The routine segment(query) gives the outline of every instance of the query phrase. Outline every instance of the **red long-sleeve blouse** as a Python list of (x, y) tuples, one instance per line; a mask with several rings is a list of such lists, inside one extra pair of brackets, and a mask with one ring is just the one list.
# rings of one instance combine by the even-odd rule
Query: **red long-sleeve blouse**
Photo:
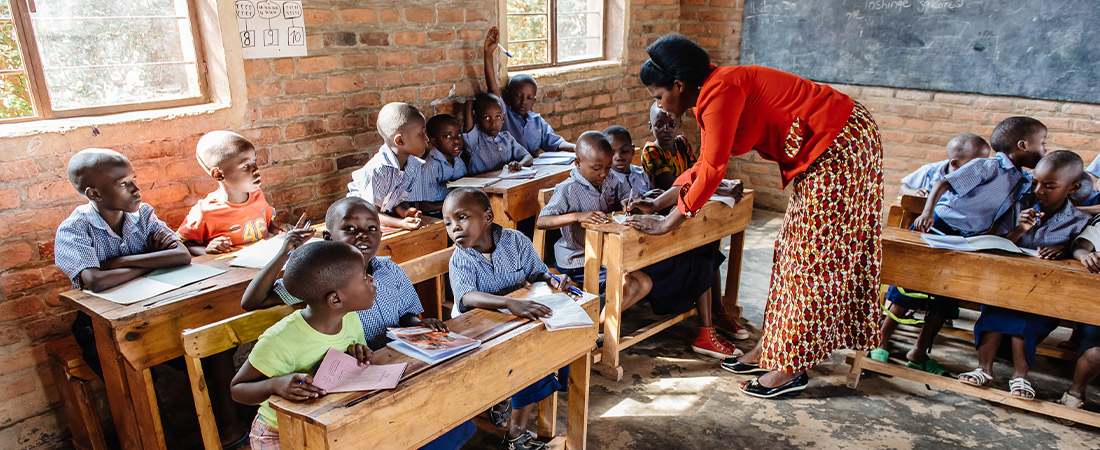
[(833, 89), (785, 72), (760, 66), (716, 67), (703, 84), (694, 110), (702, 135), (700, 153), (697, 163), (677, 179), (675, 184), (684, 186), (680, 193), (679, 210), (689, 215), (702, 207), (715, 192), (725, 174), (730, 157), (743, 154), (755, 149), (763, 158), (777, 162), (780, 167), (784, 187), (811, 164), (828, 148), (845, 125), (854, 107), (853, 99)]

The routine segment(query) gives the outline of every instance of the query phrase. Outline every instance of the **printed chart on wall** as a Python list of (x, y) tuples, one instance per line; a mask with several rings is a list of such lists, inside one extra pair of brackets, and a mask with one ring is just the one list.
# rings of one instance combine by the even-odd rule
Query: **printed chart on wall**
[(237, 0), (235, 4), (244, 59), (306, 56), (304, 17), (301, 1), (273, 1)]

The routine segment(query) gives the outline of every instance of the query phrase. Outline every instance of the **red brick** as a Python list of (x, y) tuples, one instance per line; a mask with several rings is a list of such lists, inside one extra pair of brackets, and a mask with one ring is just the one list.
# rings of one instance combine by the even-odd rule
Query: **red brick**
[(290, 58), (280, 58), (274, 60), (275, 66), (275, 73), (280, 74), (292, 74), (295, 72), (295, 68), (294, 59)]
[(165, 177), (167, 180), (176, 181), (205, 175), (204, 171), (196, 161), (192, 160), (185, 160), (168, 163), (164, 166), (165, 170)]
[(285, 137), (288, 140), (293, 140), (308, 136), (320, 134), (326, 131), (323, 121), (319, 120), (314, 120), (312, 121), (300, 122), (287, 125), (284, 129)]
[[(261, 170), (261, 176), (264, 183), (269, 184), (280, 184), (290, 179), (291, 171), (290, 167), (279, 167), (275, 168), (266, 168)], [(270, 198), (269, 203), (272, 201)]]
[(391, 23), (395, 23), (400, 20), (398, 15), (395, 9), (384, 9), (379, 11), (379, 17), (382, 22)]
[(417, 88), (403, 88), (401, 89), (397, 89), (387, 90), (384, 94), (384, 103), (401, 102), (411, 102), (416, 100)]
[(296, 143), (278, 145), (270, 148), (270, 157), (273, 162), (278, 163), (289, 161), (300, 160), (308, 158), (313, 155), (313, 142), (298, 142)]
[(1093, 138), (1085, 135), (1062, 133), (1050, 133), (1049, 141), (1056, 145), (1070, 147), (1089, 147), (1093, 145)]
[[(13, 297), (17, 294), (34, 287), (44, 284), (40, 267), (5, 273), (4, 277), (0, 277), (0, 286), (8, 298)], [(5, 312), (18, 306), (22, 302), (12, 301), (0, 303), (0, 317), (4, 317)], [(7, 319), (0, 319), (0, 321), (9, 320), (14, 317), (7, 316)], [(34, 303), (40, 303), (36, 296)], [(10, 308), (7, 303), (11, 303)]]
[(406, 8), (404, 11), (406, 22), (419, 23), (436, 23), (436, 12), (434, 9), (422, 8)]
[(311, 94), (317, 94), (325, 92), (325, 84), (323, 79), (295, 79), (286, 81), (284, 87), (284, 91), (286, 95)]
[(954, 134), (963, 133), (969, 131), (969, 125), (967, 124), (959, 123), (951, 121), (938, 121), (932, 125), (933, 130), (943, 132)]
[(485, 30), (478, 28), (468, 29), (457, 30), (458, 39), (463, 40), (472, 41), (483, 40), (485, 37)]
[(0, 252), (3, 256), (0, 260), (0, 270), (6, 270), (30, 262), (36, 251), (32, 246), (26, 243), (17, 243), (3, 248)]
[(246, 138), (255, 145), (266, 145), (275, 143), (281, 140), (282, 136), (279, 128), (275, 127), (264, 127), (260, 128), (248, 128), (237, 130), (237, 132)]
[(0, 347), (7, 346), (19, 343), (24, 342), (23, 333), (21, 332), (19, 327), (5, 327), (0, 330)]
[(382, 66), (408, 66), (413, 64), (413, 57), (412, 52), (397, 52), (385, 53), (380, 56), (380, 62)]
[(305, 112), (307, 114), (325, 114), (340, 111), (343, 107), (343, 98), (339, 97), (329, 98), (307, 101), (304, 106)]
[(1100, 121), (1096, 120), (1076, 119), (1072, 121), (1072, 129), (1077, 131), (1100, 134)]
[[(0, 210), (18, 207), (21, 203), (19, 191), (12, 189), (0, 190)], [(76, 193), (72, 189), (70, 184), (66, 180), (65, 187), (68, 195), (72, 195)]]
[(292, 175), (297, 178), (301, 178), (333, 171), (333, 162), (329, 159), (317, 159), (311, 161), (296, 163), (292, 168)]
[(310, 73), (331, 70), (336, 68), (338, 60), (335, 56), (317, 56), (315, 57), (311, 57), (299, 58), (298, 63), (299, 71), (302, 73)]
[(930, 130), (932, 126), (932, 122), (924, 120), (914, 119), (910, 119), (905, 121), (905, 128), (912, 130), (921, 131)]
[(912, 142), (914, 137), (911, 133), (894, 130), (881, 130), (882, 138), (883, 141), (886, 142), (905, 143)]
[(476, 58), (477, 54), (476, 50), (472, 48), (462, 48), (460, 49), (451, 49), (448, 53), (448, 58), (453, 61), (458, 61), (467, 62)]
[(190, 193), (187, 185), (183, 184), (174, 183), (152, 189), (143, 190), (142, 195), (143, 201), (151, 205), (156, 206), (163, 205), (175, 202), (181, 201), (187, 197)]
[(601, 109), (599, 113), (599, 117), (605, 119), (617, 116), (617, 109), (614, 107), (607, 107), (602, 109)]
[(952, 120), (959, 121), (972, 121), (983, 122), (988, 121), (988, 113), (977, 110), (962, 108), (957, 108), (952, 111)]
[(270, 72), (270, 64), (268, 59), (250, 59), (244, 61), (246, 77), (251, 78), (266, 77)]
[(327, 9), (322, 9), (304, 8), (303, 12), (305, 24), (309, 26), (326, 24), (330, 24), (334, 22), (335, 12)]
[(172, 156), (178, 156), (182, 154), (182, 150), (179, 141), (175, 140), (162, 140), (158, 141), (148, 141), (127, 146), (118, 151), (132, 160), (162, 158)]
[[(336, 136), (331, 138), (319, 139), (315, 142), (315, 151), (317, 155), (342, 152), (351, 150), (354, 148), (352, 144), (353, 140), (350, 136)], [(328, 164), (329, 171), (332, 169), (331, 161), (325, 160)]]
[(870, 87), (863, 87), (860, 93), (861, 97), (872, 97), (889, 98), (893, 98), (895, 90), (890, 88)]
[(394, 34), (394, 41), (395, 45), (417, 45), (426, 43), (426, 34), (421, 31), (406, 31), (404, 32), (398, 32)]
[(435, 81), (455, 80), (463, 77), (464, 70), (465, 66), (448, 66), (435, 69)]
[(1095, 119), (1100, 119), (1100, 105), (1078, 104), (1065, 104), (1062, 109), (1062, 112), (1066, 114), (1089, 116)]
[(438, 23), (460, 23), (465, 21), (465, 10), (461, 9), (437, 9)]
[(417, 64), (430, 64), (445, 60), (448, 52), (444, 49), (438, 49), (426, 50), (418, 52), (416, 58)]
[(984, 110), (993, 111), (1009, 111), (1013, 109), (1013, 101), (1010, 99), (1000, 98), (980, 97), (975, 99), (973, 107)]
[(361, 76), (357, 74), (350, 75), (335, 77), (331, 77), (327, 80), (328, 92), (343, 92), (361, 90), (364, 86), (364, 82)]
[(270, 105), (262, 106), (260, 110), (263, 119), (274, 119), (295, 116), (301, 114), (301, 103), (295, 102), (288, 102), (286, 103), (282, 103)]
[(39, 175), (39, 166), (32, 160), (19, 161), (4, 163), (0, 163), (0, 179), (5, 181), (33, 177)]
[(279, 95), (281, 88), (280, 83), (248, 83), (247, 86), (248, 97), (252, 99), (274, 97)]
[(1016, 101), (1016, 105), (1017, 110), (1032, 111), (1038, 111), (1053, 112), (1059, 110), (1059, 104), (1055, 102), (1041, 100), (1021, 99)]
[(346, 97), (347, 109), (353, 109), (363, 107), (379, 105), (381, 96), (378, 92), (369, 92), (368, 93), (358, 94)]
[(360, 53), (355, 54), (341, 55), (340, 58), (340, 63), (342, 67), (348, 68), (369, 67), (376, 66), (378, 63), (378, 57), (376, 54)]
[(402, 72), (402, 79), (405, 84), (420, 84), (425, 82), (432, 81), (434, 77), (432, 69), (411, 69)]
[(442, 30), (438, 31), (432, 31), (427, 33), (427, 39), (432, 42), (442, 42), (454, 40), (455, 36), (455, 32), (452, 30)]
[(378, 11), (374, 9), (360, 8), (356, 8), (352, 9), (344, 9), (339, 12), (340, 20), (343, 23), (372, 23), (378, 21)]
[(442, 99), (448, 97), (451, 89), (454, 85), (446, 84), (441, 85), (427, 86), (419, 88), (419, 95), (422, 100), (433, 100)]
[(484, 11), (476, 9), (467, 9), (466, 12), (466, 22), (483, 22), (489, 20)]
[(300, 186), (292, 188), (276, 191), (271, 194), (273, 204), (282, 205), (286, 205), (309, 199), (312, 197), (312, 191), (311, 186)]
[(332, 132), (340, 132), (356, 130), (363, 128), (366, 125), (363, 116), (357, 115), (349, 115), (343, 117), (327, 120), (326, 125), (327, 129)]
[[(52, 208), (7, 215), (0, 218), (0, 239), (4, 239), (18, 234), (41, 231), (47, 231), (52, 234), (65, 217), (59, 209)], [(65, 216), (69, 212), (67, 208)]]
[(936, 93), (934, 97), (936, 103), (945, 103), (961, 105), (970, 105), (975, 101), (976, 97), (970, 94)]
[(932, 93), (926, 91), (904, 90), (897, 90), (895, 94), (895, 98), (900, 99), (908, 100), (925, 101), (930, 101), (932, 98)]
[(215, 180), (207, 178), (209, 179), (203, 179), (200, 181), (196, 181), (192, 182), (192, 189), (196, 195), (200, 197), (204, 197), (210, 193), (216, 191), (220, 186)]
[[(347, 192), (347, 181), (341, 178), (337, 178), (321, 182), (323, 183), (318, 184), (318, 195), (322, 196)], [(2, 337), (1, 333), (0, 337)]]

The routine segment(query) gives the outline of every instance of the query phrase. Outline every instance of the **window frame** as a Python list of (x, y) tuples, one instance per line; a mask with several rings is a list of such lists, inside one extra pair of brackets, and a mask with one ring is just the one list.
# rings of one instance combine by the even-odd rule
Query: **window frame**
[(35, 0), (0, 0), (8, 1), (19, 49), (27, 79), (34, 116), (0, 119), (0, 124), (5, 124), (44, 120), (106, 115), (119, 113), (156, 110), (204, 104), (211, 102), (211, 94), (209, 84), (209, 70), (206, 53), (206, 47), (201, 29), (196, 0), (186, 0), (192, 42), (194, 46), (196, 70), (199, 95), (185, 98), (59, 110), (52, 109), (50, 94), (46, 85), (44, 71), (31, 17), (30, 4)]
[[(560, 62), (558, 60), (557, 11), (558, 0), (546, 0), (548, 4), (547, 9), (549, 41), (548, 49), (549, 63), (510, 66), (506, 63), (507, 70), (532, 70), (548, 68), (565, 67), (605, 60), (607, 55), (607, 39), (608, 25), (607, 16), (609, 0), (601, 0), (602, 6), (601, 16), (602, 28), (600, 34), (600, 55), (596, 57)], [(502, 0), (505, 16), (504, 24), (507, 29), (508, 19), (512, 14), (508, 12), (507, 0)], [(505, 46), (510, 49), (512, 42), (510, 33), (506, 33), (507, 42)], [(521, 42), (538, 42), (542, 40), (527, 40)], [(521, 13), (515, 15), (542, 15), (540, 14), (525, 14)]]

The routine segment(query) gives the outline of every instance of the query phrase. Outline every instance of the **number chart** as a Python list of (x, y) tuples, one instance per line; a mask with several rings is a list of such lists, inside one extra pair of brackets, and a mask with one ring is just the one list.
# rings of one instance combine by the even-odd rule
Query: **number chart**
[(305, 56), (306, 52), (303, 12), (301, 1), (236, 0), (235, 4), (244, 59)]

